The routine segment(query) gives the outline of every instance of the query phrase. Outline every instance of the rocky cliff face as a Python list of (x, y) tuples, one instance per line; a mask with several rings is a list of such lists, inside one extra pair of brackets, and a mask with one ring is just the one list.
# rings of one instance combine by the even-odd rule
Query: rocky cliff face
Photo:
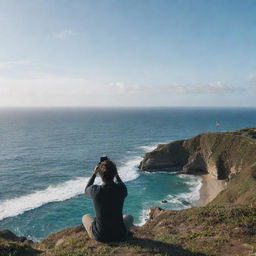
[(221, 180), (226, 179), (230, 179), (238, 174), (243, 169), (255, 163), (256, 161), (256, 128), (249, 128), (233, 132), (213, 133), (208, 133), (200, 134), (192, 138), (182, 140), (169, 143), (170, 144), (159, 145), (156, 149), (151, 152), (146, 154), (143, 160), (140, 164), (140, 169), (144, 171), (150, 171), (150, 172), (162, 170), (169, 171), (177, 170), (184, 173), (193, 174), (209, 173), (217, 178)]

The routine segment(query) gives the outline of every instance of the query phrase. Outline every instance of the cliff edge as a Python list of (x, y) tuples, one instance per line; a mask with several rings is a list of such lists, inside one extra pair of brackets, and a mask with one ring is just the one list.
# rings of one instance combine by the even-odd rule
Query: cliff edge
[(204, 207), (195, 207), (180, 211), (166, 210), (156, 207), (152, 207), (150, 217), (146, 224), (141, 227), (135, 227), (131, 230), (133, 235), (123, 242), (105, 244), (94, 241), (89, 238), (82, 225), (74, 227), (67, 228), (52, 234), (40, 242), (28, 245), (26, 241), (10, 241), (6, 236), (2, 239), (0, 231), (0, 256), (29, 256), (33, 255), (46, 256), (132, 256), (136, 255), (145, 256), (214, 256), (242, 256), (255, 255), (256, 251), (256, 208), (251, 206), (226, 206), (208, 205)]

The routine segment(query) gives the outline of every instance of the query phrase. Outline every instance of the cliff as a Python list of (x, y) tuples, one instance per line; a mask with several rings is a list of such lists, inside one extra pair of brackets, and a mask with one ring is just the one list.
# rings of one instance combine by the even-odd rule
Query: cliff
[(0, 256), (28, 256), (32, 255), (49, 256), (93, 256), (97, 255), (106, 256), (132, 256), (136, 255), (145, 256), (165, 256), (169, 255), (176, 256), (198, 256), (215, 255), (222, 256), (233, 255), (242, 256), (255, 255), (256, 251), (256, 208), (251, 206), (225, 206), (209, 205), (204, 207), (196, 207), (180, 211), (167, 210), (163, 210), (157, 207), (151, 209), (151, 217), (143, 227), (134, 227), (132, 231), (133, 235), (124, 242), (104, 244), (89, 239), (83, 227), (79, 226), (68, 228), (52, 234), (40, 242), (28, 245), (26, 241), (12, 241), (2, 237), (0, 232)]
[(70, 227), (52, 234), (37, 244), (22, 237), (18, 237), (7, 230), (0, 231), (0, 256), (27, 256), (31, 255), (50, 256), (117, 255), (128, 256), (139, 255), (144, 256), (153, 255), (157, 256), (176, 255), (198, 256), (215, 255), (222, 256), (231, 255), (243, 256), (256, 255), (256, 128), (250, 128), (232, 132), (200, 134), (192, 138), (158, 146), (154, 151), (146, 154), (139, 167), (145, 171), (157, 171), (161, 170), (170, 171), (177, 170), (181, 172), (191, 174), (210, 175), (218, 179), (227, 181), (227, 186), (213, 201), (206, 206), (196, 207), (180, 211), (166, 210), (156, 207), (151, 207), (150, 218), (143, 227), (133, 227), (131, 236), (124, 242), (105, 244), (94, 241), (88, 238), (83, 226)]
[(153, 171), (178, 171), (182, 173), (193, 174), (209, 174), (219, 180), (223, 180), (228, 181), (227, 188), (221, 193), (221, 197), (217, 198), (213, 201), (220, 203), (239, 203), (244, 204), (251, 203), (255, 203), (256, 199), (255, 188), (256, 166), (256, 128), (248, 128), (240, 130), (229, 132), (203, 133), (191, 138), (160, 145), (153, 151), (146, 154), (143, 160), (140, 164), (140, 169), (143, 171), (155, 172)]

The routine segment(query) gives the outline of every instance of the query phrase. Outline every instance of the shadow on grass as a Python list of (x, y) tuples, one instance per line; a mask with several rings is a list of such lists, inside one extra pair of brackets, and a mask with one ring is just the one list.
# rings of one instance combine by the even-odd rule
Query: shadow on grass
[[(134, 247), (136, 246), (137, 248), (139, 247), (143, 250), (147, 250), (147, 252), (153, 255), (157, 254), (173, 256), (211, 256), (208, 254), (206, 254), (198, 252), (193, 252), (178, 245), (175, 245), (162, 242), (146, 238), (145, 238), (132, 237), (127, 239), (124, 243), (129, 246)], [(111, 244), (108, 245), (112, 246), (120, 246), (120, 244), (116, 244), (115, 243)]]

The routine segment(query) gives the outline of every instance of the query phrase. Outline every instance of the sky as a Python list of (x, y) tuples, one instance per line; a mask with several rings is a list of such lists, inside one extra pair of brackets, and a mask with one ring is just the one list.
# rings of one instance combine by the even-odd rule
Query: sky
[(0, 0), (0, 106), (218, 106), (233, 106), (256, 107), (256, 1), (242, 0), (77, 0)]

